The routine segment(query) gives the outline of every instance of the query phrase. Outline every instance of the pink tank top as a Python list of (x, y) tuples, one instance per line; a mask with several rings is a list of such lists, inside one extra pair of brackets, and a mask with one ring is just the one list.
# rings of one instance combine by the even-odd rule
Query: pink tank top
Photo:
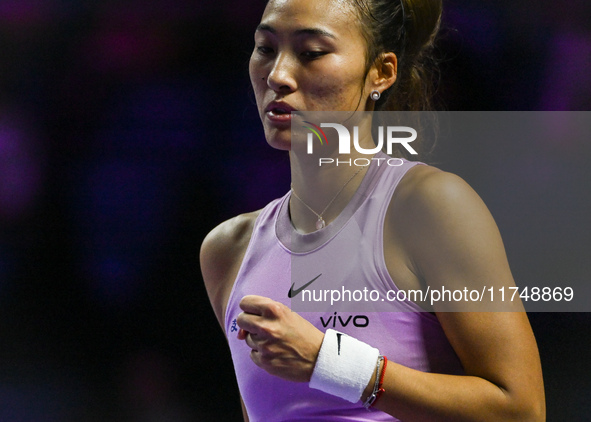
[[(251, 294), (269, 297), (294, 309), (297, 301), (298, 313), (322, 331), (332, 328), (345, 333), (378, 348), (390, 360), (420, 371), (460, 375), (464, 373), (461, 363), (448, 341), (436, 317), (409, 301), (377, 302), (376, 309), (368, 309), (368, 302), (326, 304), (303, 302), (304, 290), (319, 289), (334, 289), (336, 279), (341, 287), (353, 290), (360, 283), (383, 294), (389, 291), (398, 291), (389, 274), (384, 261), (383, 244), (384, 218), (394, 190), (405, 173), (417, 163), (404, 160), (400, 166), (388, 166), (385, 161), (374, 160), (356, 193), (342, 213), (324, 229), (308, 234), (300, 234), (294, 230), (289, 218), (288, 206), (290, 193), (266, 206), (256, 220), (251, 239), (228, 302), (225, 318), (225, 326), (240, 391), (251, 422), (298, 421), (398, 421), (382, 411), (366, 411), (361, 402), (353, 403), (308, 387), (308, 383), (295, 383), (273, 376), (256, 366), (250, 359), (250, 348), (236, 337), (237, 332), (236, 319), (240, 312), (239, 303), (242, 297)], [(305, 289), (299, 289), (320, 274), (323, 274)], [(390, 158), (380, 153), (375, 157)], [(287, 296), (294, 285), (291, 299)]]

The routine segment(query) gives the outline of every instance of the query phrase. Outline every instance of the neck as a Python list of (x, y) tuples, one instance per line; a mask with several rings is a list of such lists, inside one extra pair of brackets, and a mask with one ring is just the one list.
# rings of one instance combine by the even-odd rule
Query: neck
[[(359, 187), (369, 167), (367, 163), (371, 157), (357, 152), (353, 147), (346, 157), (339, 155), (336, 147), (334, 152), (321, 157), (333, 159), (331, 163), (319, 165), (320, 154), (307, 154), (290, 151), (291, 176), (293, 193), (290, 202), (290, 212), (292, 223), (297, 230), (306, 233), (318, 230), (321, 219), (327, 225), (339, 215), (349, 202)], [(374, 143), (369, 135), (369, 142)], [(367, 146), (368, 140), (362, 143)], [(355, 165), (356, 161), (360, 165)]]

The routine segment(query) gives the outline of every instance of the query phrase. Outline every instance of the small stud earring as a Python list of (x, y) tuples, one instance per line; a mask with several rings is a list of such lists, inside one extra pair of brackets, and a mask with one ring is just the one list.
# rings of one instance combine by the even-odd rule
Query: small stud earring
[(381, 93), (377, 90), (373, 90), (370, 95), (371, 99), (374, 101), (378, 101), (380, 99), (381, 95)]

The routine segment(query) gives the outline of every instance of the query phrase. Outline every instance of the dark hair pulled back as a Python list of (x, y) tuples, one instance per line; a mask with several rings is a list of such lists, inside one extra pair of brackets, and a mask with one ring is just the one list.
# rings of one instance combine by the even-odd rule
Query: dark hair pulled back
[(386, 52), (394, 52), (398, 59), (398, 71), (397, 80), (394, 85), (383, 93), (381, 98), (376, 104), (376, 110), (393, 111), (424, 111), (433, 109), (434, 81), (434, 72), (437, 68), (433, 55), (434, 40), (439, 29), (442, 11), (442, 0), (351, 0), (360, 16), (362, 32), (368, 43), (367, 70)]

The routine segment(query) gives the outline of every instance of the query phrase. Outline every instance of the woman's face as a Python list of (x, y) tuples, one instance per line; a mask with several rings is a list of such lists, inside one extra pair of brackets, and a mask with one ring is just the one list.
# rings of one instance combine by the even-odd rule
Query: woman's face
[(255, 47), (250, 60), (249, 72), (268, 143), (276, 148), (290, 150), (291, 111), (342, 111), (365, 110), (370, 90), (369, 82), (365, 80), (365, 69), (367, 44), (361, 33), (357, 16), (347, 0), (270, 0), (255, 34)]

